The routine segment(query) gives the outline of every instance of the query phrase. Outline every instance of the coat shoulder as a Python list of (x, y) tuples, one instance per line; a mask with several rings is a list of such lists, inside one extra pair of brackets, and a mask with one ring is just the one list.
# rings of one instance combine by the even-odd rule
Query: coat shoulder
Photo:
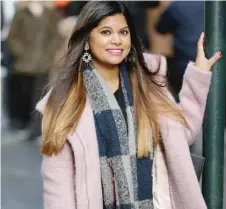
[(159, 73), (158, 74), (162, 76), (166, 76), (167, 70), (167, 65), (166, 58), (164, 56), (160, 55), (153, 54), (147, 53), (143, 53), (144, 59), (146, 63), (146, 64), (150, 71), (154, 72), (159, 71)]
[(42, 115), (44, 112), (44, 111), (46, 104), (47, 103), (51, 93), (52, 89), (50, 89), (47, 93), (36, 105), (35, 109), (41, 113)]

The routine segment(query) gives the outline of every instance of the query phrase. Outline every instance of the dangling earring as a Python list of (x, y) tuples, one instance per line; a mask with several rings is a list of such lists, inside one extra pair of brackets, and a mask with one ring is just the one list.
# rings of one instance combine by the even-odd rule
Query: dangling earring
[(89, 48), (87, 44), (86, 44), (84, 48), (84, 52), (85, 51), (82, 57), (82, 59), (87, 65), (92, 59), (92, 57), (90, 53), (88, 52)]

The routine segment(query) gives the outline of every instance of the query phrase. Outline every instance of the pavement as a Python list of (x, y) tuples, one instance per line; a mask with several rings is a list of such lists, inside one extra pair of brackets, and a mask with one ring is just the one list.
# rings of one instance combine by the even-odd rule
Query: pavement
[(39, 153), (40, 139), (32, 141), (28, 141), (24, 140), (26, 137), (26, 132), (20, 131), (19, 132), (9, 133), (4, 133), (1, 140), (1, 193), (1, 209), (43, 209), (43, 203), (42, 196), (43, 192), (41, 175), (40, 173), (42, 157)]
[[(1, 174), (1, 205), (1, 209), (43, 209), (43, 196), (42, 181), (40, 171), (42, 158), (39, 152), (40, 148), (41, 140), (40, 138), (30, 141), (25, 140), (26, 136), (26, 131), (12, 132), (5, 132), (5, 130), (2, 134), (1, 145), (1, 164), (2, 171)], [(224, 202), (226, 203), (226, 192), (224, 193)], [(225, 183), (226, 181), (226, 168), (225, 170)], [(224, 186), (225, 191), (226, 191), (226, 182)], [(226, 161), (226, 153), (225, 155), (225, 163)], [(225, 151), (226, 149), (226, 143), (225, 145)], [(226, 208), (226, 204), (225, 204), (224, 208)]]

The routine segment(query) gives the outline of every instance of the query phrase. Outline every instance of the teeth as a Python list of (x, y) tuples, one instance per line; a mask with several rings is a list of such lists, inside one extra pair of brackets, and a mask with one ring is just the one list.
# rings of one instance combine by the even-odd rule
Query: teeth
[(123, 50), (107, 50), (110, 52), (121, 52)]

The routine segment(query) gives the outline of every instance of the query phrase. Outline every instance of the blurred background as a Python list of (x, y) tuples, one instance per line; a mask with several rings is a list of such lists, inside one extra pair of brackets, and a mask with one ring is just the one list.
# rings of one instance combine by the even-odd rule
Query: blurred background
[[(67, 47), (67, 42), (76, 23), (77, 16), (87, 1), (32, 1), (8, 0), (6, 1), (1, 1), (1, 147), (2, 159), (1, 163), (2, 169), (1, 176), (2, 190), (1, 194), (2, 208), (7, 209), (42, 209), (42, 182), (40, 172), (42, 158), (40, 154), (41, 134), (41, 119), (34, 109), (37, 102), (45, 93), (45, 87), (48, 82), (48, 78), (50, 70), (54, 64), (65, 54)], [(137, 28), (137, 32), (144, 46), (145, 50), (151, 53), (164, 55), (167, 59), (168, 65), (168, 78), (172, 93), (177, 101), (186, 66), (189, 61), (195, 61), (196, 51), (196, 45), (202, 31), (204, 31), (204, 2), (190, 1), (123, 1), (131, 10)], [(200, 129), (199, 139), (193, 147), (193, 154), (202, 155), (202, 132)], [(224, 195), (224, 201), (226, 204), (226, 195)]]

